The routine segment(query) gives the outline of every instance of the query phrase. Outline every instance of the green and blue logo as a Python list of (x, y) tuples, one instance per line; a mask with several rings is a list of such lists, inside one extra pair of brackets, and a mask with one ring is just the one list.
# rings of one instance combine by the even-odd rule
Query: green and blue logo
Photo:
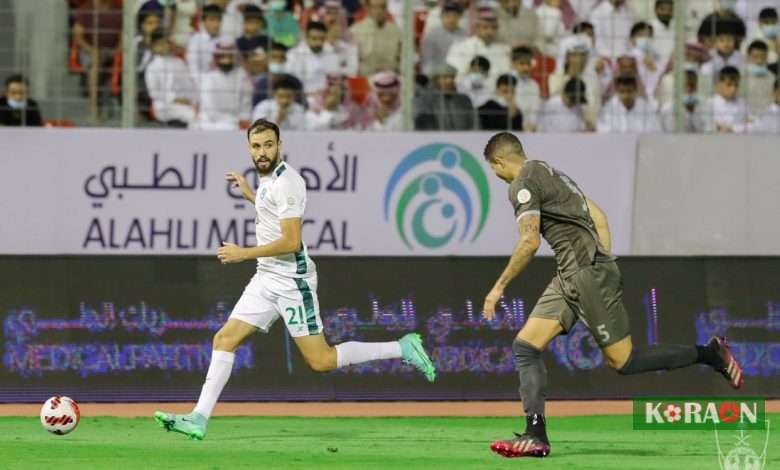
[(478, 238), (486, 223), (490, 206), (490, 192), (486, 176), (479, 162), (468, 152), (454, 144), (434, 143), (418, 148), (403, 159), (393, 172), (386, 187), (384, 197), (384, 216), (386, 221), (393, 221), (404, 244), (411, 250), (416, 246), (431, 249), (440, 248), (455, 240), (461, 243), (467, 240), (473, 242)]

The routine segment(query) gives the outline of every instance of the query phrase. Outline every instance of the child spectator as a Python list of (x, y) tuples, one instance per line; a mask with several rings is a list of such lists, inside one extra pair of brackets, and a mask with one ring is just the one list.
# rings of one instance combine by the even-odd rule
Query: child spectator
[(523, 131), (523, 116), (521, 111), (514, 100), (517, 81), (515, 77), (510, 74), (503, 74), (497, 78), (494, 96), (478, 109), (481, 130), (510, 130)]

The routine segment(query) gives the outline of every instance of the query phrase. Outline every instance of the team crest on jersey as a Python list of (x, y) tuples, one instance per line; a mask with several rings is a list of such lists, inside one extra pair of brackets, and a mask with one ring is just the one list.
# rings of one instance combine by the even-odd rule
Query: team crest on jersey
[(530, 201), (531, 197), (530, 191), (526, 189), (522, 189), (518, 192), (517, 197), (517, 199), (520, 204), (524, 204)]

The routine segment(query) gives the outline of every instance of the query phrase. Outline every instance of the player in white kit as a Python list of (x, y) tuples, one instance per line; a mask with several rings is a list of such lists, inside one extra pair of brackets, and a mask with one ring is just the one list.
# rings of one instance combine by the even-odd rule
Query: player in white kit
[(233, 172), (226, 174), (226, 179), (239, 189), (244, 197), (255, 204), (257, 247), (241, 247), (228, 243), (219, 248), (217, 255), (222, 264), (235, 263), (257, 259), (257, 272), (249, 282), (227, 321), (214, 337), (212, 358), (199, 399), (193, 411), (185, 416), (156, 411), (155, 420), (168, 431), (176, 431), (198, 440), (204, 439), (207, 422), (230, 375), (236, 350), (245, 339), (258, 330), (265, 333), (278, 318), (282, 319), (308, 365), (314, 370), (324, 372), (353, 364), (382, 359), (401, 358), (421, 372), (431, 383), (435, 378), (435, 370), (421, 343), (420, 336), (414, 333), (407, 334), (398, 341), (370, 343), (352, 341), (332, 346), (324, 340), (318, 302), (316, 266), (309, 256), (301, 234), (303, 216), (306, 204), (306, 184), (298, 172), (281, 159), (279, 127), (271, 122), (260, 118), (247, 131), (250, 155), (260, 177), (259, 187), (255, 193), (243, 177)]

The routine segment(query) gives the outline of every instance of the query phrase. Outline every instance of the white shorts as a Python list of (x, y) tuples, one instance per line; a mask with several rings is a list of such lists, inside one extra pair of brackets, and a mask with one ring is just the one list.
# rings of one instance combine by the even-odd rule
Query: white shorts
[(250, 324), (267, 333), (277, 318), (282, 317), (291, 337), (301, 337), (321, 334), (323, 326), (321, 321), (317, 293), (317, 278), (316, 274), (303, 278), (291, 278), (263, 272), (255, 274), (250, 281), (230, 314), (230, 318), (234, 318)]

